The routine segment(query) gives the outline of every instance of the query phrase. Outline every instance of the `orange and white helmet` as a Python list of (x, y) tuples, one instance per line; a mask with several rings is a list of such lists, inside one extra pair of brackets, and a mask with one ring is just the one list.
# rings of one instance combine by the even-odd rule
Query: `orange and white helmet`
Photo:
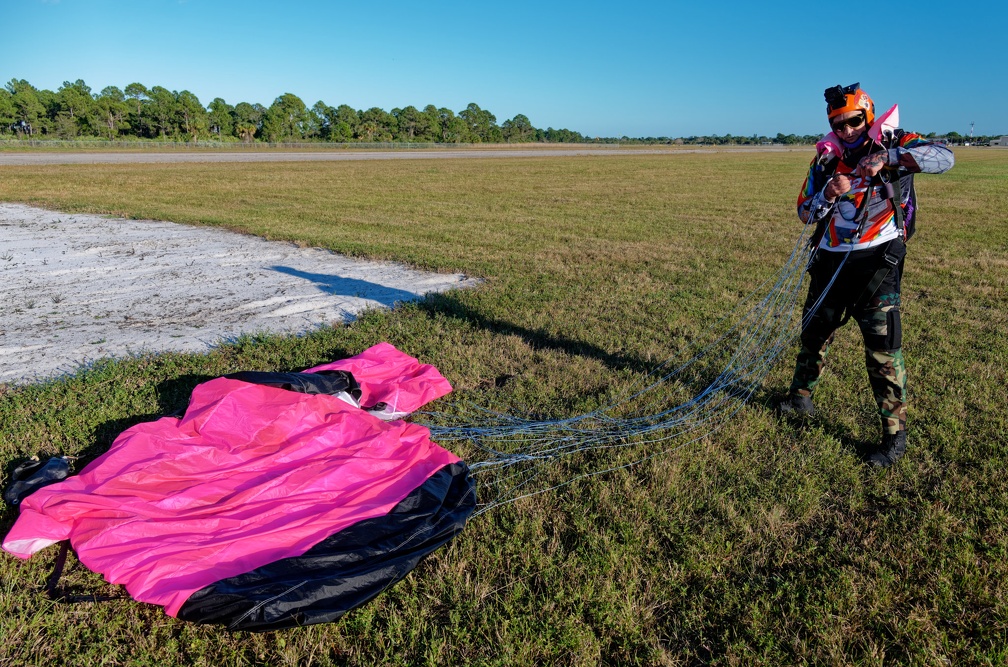
[(828, 120), (832, 121), (836, 117), (849, 112), (858, 111), (864, 112), (866, 122), (870, 127), (875, 120), (874, 103), (867, 93), (861, 89), (859, 83), (855, 83), (848, 86), (842, 87), (838, 85), (825, 90), (824, 95), (827, 105)]

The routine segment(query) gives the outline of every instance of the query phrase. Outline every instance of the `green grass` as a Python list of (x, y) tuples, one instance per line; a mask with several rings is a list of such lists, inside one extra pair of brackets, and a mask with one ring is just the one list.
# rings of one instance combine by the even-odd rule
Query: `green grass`
[[(787, 386), (793, 358), (788, 354), (751, 402), (721, 432), (652, 461), (498, 508), (471, 521), (462, 535), (380, 598), (331, 625), (259, 635), (184, 624), (130, 599), (68, 605), (48, 601), (43, 591), (55, 548), (24, 562), (0, 558), (0, 664), (565, 664), (848, 664), (995, 665), (1008, 663), (1008, 484), (1004, 389), (1008, 384), (1008, 224), (1008, 150), (960, 149), (952, 172), (917, 179), (922, 212), (909, 254), (904, 285), (905, 350), (911, 382), (910, 450), (895, 470), (867, 471), (856, 452), (879, 435), (856, 328), (841, 331), (816, 398), (820, 414), (802, 428), (774, 416), (770, 397)], [(577, 415), (618, 394), (655, 364), (705, 341), (708, 324), (782, 264), (799, 229), (793, 207), (809, 155), (770, 152), (327, 163), (0, 167), (0, 199), (57, 208), (216, 226), (444, 271), (461, 271), (487, 279), (479, 289), (434, 297), (390, 312), (373, 311), (351, 325), (296, 338), (251, 336), (203, 355), (168, 354), (105, 362), (56, 382), (0, 390), (0, 460), (6, 466), (27, 455), (65, 453), (94, 457), (125, 427), (183, 407), (195, 382), (238, 369), (295, 369), (354, 353), (383, 339), (438, 367), (466, 398), (552, 416)], [(61, 584), (73, 593), (125, 595), (71, 559)], [(555, 480), (604, 462), (558, 464)], [(6, 507), (0, 519), (5, 532), (17, 515)]]

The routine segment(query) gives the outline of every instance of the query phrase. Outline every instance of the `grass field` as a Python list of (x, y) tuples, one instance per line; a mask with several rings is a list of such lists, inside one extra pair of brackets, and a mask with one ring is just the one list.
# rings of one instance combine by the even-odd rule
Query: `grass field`
[[(333, 624), (259, 635), (179, 623), (153, 607), (134, 602), (70, 558), (61, 585), (74, 594), (112, 595), (111, 601), (70, 604), (50, 602), (43, 591), (57, 551), (52, 548), (25, 562), (0, 557), (0, 664), (174, 665), (831, 664), (999, 665), (1008, 663), (1008, 424), (1005, 407), (1008, 366), (1008, 150), (960, 149), (952, 172), (917, 179), (922, 211), (909, 253), (903, 291), (904, 343), (910, 380), (910, 451), (894, 470), (868, 471), (857, 453), (879, 435), (856, 327), (843, 329), (816, 397), (819, 414), (802, 428), (773, 415), (771, 398), (786, 387), (794, 357), (788, 354), (751, 402), (722, 430), (672, 454), (487, 512), (392, 590)], [(0, 167), (0, 199), (48, 207), (217, 226), (435, 270), (464, 272), (487, 279), (480, 289), (443, 295), (300, 338), (249, 337), (202, 355), (146, 356), (96, 365), (72, 377), (41, 385), (0, 389), (0, 461), (6, 466), (28, 455), (77, 454), (85, 460), (103, 451), (123, 428), (185, 406), (190, 389), (203, 379), (240, 369), (297, 369), (357, 352), (383, 339), (442, 370), (462, 396), (555, 417), (580, 414), (611, 398), (659, 362), (703, 343), (709, 326), (757, 283), (777, 272), (799, 231), (793, 205), (810, 156), (797, 152), (319, 163)], [(6, 533), (17, 513), (5, 507), (0, 527)]]

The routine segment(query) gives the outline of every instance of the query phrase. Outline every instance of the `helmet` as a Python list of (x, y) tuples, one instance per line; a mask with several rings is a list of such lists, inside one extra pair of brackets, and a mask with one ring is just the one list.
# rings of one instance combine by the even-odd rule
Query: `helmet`
[(875, 120), (874, 103), (867, 93), (860, 88), (858, 82), (848, 86), (842, 87), (838, 85), (825, 90), (824, 95), (827, 105), (827, 112), (829, 120), (843, 114), (855, 111), (864, 111), (866, 123), (870, 126)]

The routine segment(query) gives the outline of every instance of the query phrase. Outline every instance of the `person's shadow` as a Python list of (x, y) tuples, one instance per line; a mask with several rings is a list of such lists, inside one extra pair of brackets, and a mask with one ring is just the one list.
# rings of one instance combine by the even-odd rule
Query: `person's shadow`
[(364, 280), (334, 275), (302, 271), (291, 267), (274, 265), (270, 267), (271, 270), (310, 282), (322, 292), (330, 295), (360, 298), (377, 302), (386, 307), (392, 307), (398, 302), (421, 300), (423, 296), (409, 291)]
[(468, 324), (495, 334), (521, 337), (532, 349), (557, 351), (572, 355), (594, 358), (613, 370), (631, 370), (645, 373), (656, 365), (652, 362), (647, 362), (637, 357), (614, 354), (596, 346), (577, 339), (552, 335), (544, 331), (525, 328), (507, 321), (490, 318), (465, 304), (451, 292), (429, 292), (423, 295), (369, 281), (332, 275), (307, 272), (284, 266), (271, 266), (272, 270), (312, 282), (324, 293), (368, 299), (389, 307), (401, 302), (417, 301), (424, 310), (464, 321)]
[(647, 373), (657, 365), (634, 356), (615, 354), (597, 346), (574, 338), (553, 335), (542, 330), (531, 329), (503, 320), (491, 318), (465, 304), (450, 292), (446, 293), (430, 293), (420, 302), (419, 307), (431, 313), (461, 320), (471, 325), (497, 335), (508, 336), (518, 336), (533, 350), (553, 350), (573, 356), (581, 356), (595, 359), (614, 371), (628, 370)]

